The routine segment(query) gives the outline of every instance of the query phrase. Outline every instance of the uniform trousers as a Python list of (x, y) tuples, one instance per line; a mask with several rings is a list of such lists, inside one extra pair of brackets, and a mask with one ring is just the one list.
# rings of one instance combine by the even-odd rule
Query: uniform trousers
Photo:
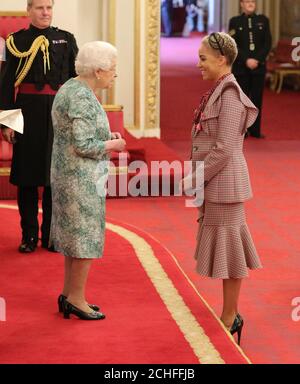
[[(21, 218), (22, 237), (23, 241), (27, 242), (31, 241), (37, 244), (39, 236), (38, 207), (38, 186), (18, 186), (18, 203), (19, 211)], [(41, 236), (43, 246), (48, 246), (51, 222), (52, 210), (52, 206), (51, 187), (44, 187), (42, 198), (42, 206), (43, 210), (41, 230)]]
[(162, 2), (161, 7), (161, 15), (164, 28), (164, 31), (166, 36), (169, 37), (172, 35), (172, 13), (173, 11), (172, 0), (166, 0)]
[(251, 136), (260, 137), (261, 133), (261, 113), (263, 101), (263, 94), (265, 83), (265, 74), (252, 74), (249, 69), (249, 74), (239, 75), (235, 75), (238, 82), (243, 91), (250, 99), (253, 103), (259, 110), (259, 114), (255, 122), (248, 130)]

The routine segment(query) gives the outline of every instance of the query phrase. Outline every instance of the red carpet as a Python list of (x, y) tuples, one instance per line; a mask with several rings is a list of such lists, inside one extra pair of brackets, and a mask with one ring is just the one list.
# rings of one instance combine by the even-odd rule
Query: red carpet
[[(251, 278), (244, 282), (241, 293), (240, 310), (245, 318), (245, 326), (242, 337), (242, 348), (253, 363), (274, 364), (300, 363), (299, 341), (300, 337), (299, 323), (292, 320), (292, 300), (299, 295), (300, 246), (299, 239), (300, 223), (299, 218), (300, 202), (298, 196), (300, 181), (298, 170), (300, 166), (299, 149), (299, 142), (291, 141), (264, 141), (248, 140), (246, 144), (246, 156), (248, 161), (255, 198), (247, 204), (248, 223), (264, 267), (261, 271), (251, 273)], [(8, 299), (8, 318), (13, 320), (14, 324), (0, 323), (0, 345), (8, 346), (18, 344), (14, 337), (14, 332), (24, 345), (28, 343), (24, 330), (32, 323), (36, 330), (34, 336), (45, 335), (48, 342), (54, 343), (56, 335), (46, 327), (61, 326), (71, 332), (56, 312), (55, 299), (61, 287), (62, 262), (59, 256), (42, 252), (29, 258), (23, 257), (15, 253), (15, 245), (18, 239), (14, 232), (18, 223), (16, 212), (3, 215), (3, 210), (0, 210), (1, 219), (0, 230), (1, 279), (0, 284), (0, 296)], [(222, 302), (221, 282), (200, 278), (195, 272), (195, 263), (193, 259), (196, 230), (196, 211), (184, 207), (185, 198), (163, 198), (108, 199), (108, 216), (119, 221), (131, 223), (149, 233), (170, 250), (187, 276), (193, 283), (204, 298), (212, 307), (216, 314), (220, 314)], [(88, 290), (89, 298), (102, 304), (103, 310), (110, 316), (115, 310), (114, 305), (120, 306), (122, 313), (116, 315), (130, 317), (140, 303), (130, 295), (126, 297), (127, 305), (118, 303), (119, 293), (124, 289), (124, 269), (132, 265), (132, 254), (127, 255), (128, 245), (118, 236), (116, 246), (112, 239), (116, 237), (109, 230), (105, 258), (95, 265)], [(178, 276), (174, 277), (175, 271), (169, 270), (168, 262), (169, 257), (164, 251), (156, 255), (191, 309), (197, 320), (201, 306), (195, 306), (194, 293), (183, 294), (181, 286), (185, 284)], [(112, 341), (115, 357), (112, 362), (122, 362), (129, 361), (126, 354), (123, 361), (124, 348)], [(139, 359), (131, 358), (133, 362), (158, 361), (150, 358), (143, 351)], [(31, 303), (33, 296), (38, 298), (41, 311), (36, 310), (35, 303)], [(43, 345), (46, 351), (37, 361), (47, 360), (47, 347)], [(1, 350), (0, 361), (5, 357), (5, 361), (10, 356)], [(140, 354), (139, 345), (130, 347), (135, 353)], [(135, 292), (139, 286), (135, 283), (130, 292)], [(121, 340), (125, 341), (127, 336), (121, 331)], [(183, 143), (182, 148), (187, 149), (189, 144)], [(104, 361), (99, 358), (93, 357), (93, 361)], [(20, 356), (25, 361), (31, 357)], [(41, 289), (46, 293), (40, 298)], [(149, 323), (146, 330), (152, 332)], [(152, 349), (160, 350), (160, 344)], [(121, 256), (126, 249), (126, 258)], [(28, 353), (31, 346), (24, 348)], [(58, 350), (58, 360), (62, 357)], [(203, 315), (200, 311), (200, 324)], [(39, 324), (41, 320), (40, 315), (45, 323)], [(43, 342), (34, 340), (33, 344)], [(109, 251), (115, 248), (117, 253)], [(67, 357), (67, 361), (71, 361), (72, 357)], [(130, 276), (125, 281), (132, 281)], [(78, 340), (76, 346), (83, 342)], [(172, 361), (165, 358), (161, 361)], [(145, 277), (144, 271), (141, 276)]]
[[(299, 347), (300, 333), (299, 322), (292, 321), (292, 299), (300, 296), (299, 287), (300, 253), (300, 223), (299, 219), (300, 203), (298, 195), (300, 180), (298, 169), (300, 168), (299, 143), (294, 141), (278, 142), (259, 141), (249, 140), (247, 144), (246, 156), (248, 161), (255, 198), (247, 203), (247, 214), (249, 226), (264, 267), (261, 271), (252, 272), (249, 279), (245, 280), (241, 291), (240, 310), (245, 318), (245, 327), (242, 337), (242, 348), (253, 363), (265, 364), (300, 363), (300, 351)], [(182, 268), (217, 314), (222, 312), (222, 281), (213, 281), (199, 277), (196, 273), (193, 256), (197, 226), (196, 222), (197, 210), (185, 208), (185, 198), (166, 198), (164, 199), (140, 199), (115, 202), (110, 201), (108, 208), (109, 215), (133, 223), (147, 231), (165, 245), (177, 258)]]
[[(94, 303), (100, 303), (102, 309), (107, 315), (107, 319), (99, 322), (84, 322), (75, 318), (64, 320), (61, 314), (57, 313), (56, 300), (61, 288), (63, 268), (63, 257), (40, 250), (31, 255), (21, 255), (15, 251), (18, 238), (18, 212), (1, 207), (0, 240), (1, 275), (0, 296), (6, 300), (7, 310), (7, 322), (0, 322), (0, 363), (59, 363), (138, 364), (142, 363), (157, 364), (190, 364), (204, 362), (215, 354), (210, 351), (211, 347), (220, 353), (219, 359), (224, 362), (239, 364), (248, 362), (199, 298), (170, 255), (161, 245), (147, 235), (134, 228), (126, 226), (134, 236), (138, 235), (142, 243), (137, 242), (134, 249), (124, 236), (115, 233), (112, 226), (107, 232), (106, 250), (103, 261), (95, 262), (89, 279), (88, 296)], [(137, 256), (144, 253), (146, 265), (151, 257), (147, 252), (147, 243), (164, 268), (191, 312), (196, 323), (191, 322), (190, 326), (201, 324), (215, 346), (203, 344), (203, 350), (196, 345), (197, 355), (189, 338), (189, 332), (183, 333), (176, 315), (176, 305), (174, 310), (175, 314), (166, 307), (165, 299), (154, 287), (155, 281), (150, 281), (148, 268), (146, 272)], [(155, 274), (159, 275), (159, 268), (155, 265)], [(199, 360), (199, 354), (204, 357)], [(190, 336), (195, 337), (192, 331)], [(177, 316), (182, 317), (182, 312)]]
[[(253, 363), (300, 363), (299, 341), (300, 337), (299, 322), (292, 321), (292, 300), (299, 296), (300, 244), (299, 240), (300, 224), (299, 220), (300, 202), (298, 195), (300, 183), (299, 173), (300, 163), (300, 131), (299, 127), (300, 115), (300, 93), (283, 89), (279, 95), (266, 88), (264, 103), (262, 131), (267, 135), (267, 140), (257, 140), (250, 137), (245, 143), (245, 151), (249, 166), (254, 193), (254, 199), (247, 204), (248, 222), (264, 267), (261, 271), (251, 273), (251, 279), (245, 281), (242, 289), (240, 311), (246, 318), (242, 347)], [(199, 71), (195, 68), (200, 38), (190, 39), (162, 39), (161, 92), (161, 119), (163, 140), (184, 159), (189, 159), (192, 111), (209, 84), (202, 80)], [(192, 258), (195, 244), (196, 224), (196, 212), (183, 208), (184, 202), (175, 199), (161, 201), (158, 213), (153, 212), (150, 202), (147, 209), (145, 201), (139, 203), (144, 210), (141, 218), (137, 212), (134, 219), (143, 223), (143, 228), (162, 241), (177, 257), (181, 265), (201, 293), (217, 313), (220, 313), (222, 304), (221, 283), (199, 278), (194, 271), (195, 264)], [(124, 211), (119, 206), (118, 211), (120, 216), (126, 216), (126, 207)], [(152, 223), (158, 221), (159, 227), (155, 228)]]
[[(94, 264), (88, 288), (88, 299), (101, 305), (108, 318), (104, 322), (87, 323), (75, 319), (65, 320), (58, 314), (55, 301), (61, 289), (62, 275), (62, 257), (42, 251), (30, 256), (19, 255), (15, 249), (19, 238), (17, 230), (19, 218), (16, 211), (0, 209), (0, 255), (1, 261), (0, 294), (7, 302), (7, 322), (0, 322), (0, 363), (171, 363), (175, 364), (205, 362), (198, 358), (149, 278), (137, 257), (137, 251), (144, 250), (144, 246), (134, 249), (124, 237), (108, 230), (104, 260)], [(300, 182), (299, 174), (300, 162), (299, 154), (300, 142), (299, 128), (295, 123), (299, 121), (299, 93), (284, 91), (279, 95), (266, 91), (264, 122), (264, 132), (269, 136), (267, 140), (247, 140), (245, 145), (255, 198), (247, 204), (248, 221), (256, 245), (264, 266), (263, 270), (251, 273), (251, 279), (245, 281), (241, 292), (240, 310), (245, 318), (245, 326), (242, 337), (242, 348), (253, 363), (287, 364), (300, 362), (300, 324), (292, 320), (292, 300), (299, 295), (300, 245), (299, 238), (300, 224), (299, 217), (300, 203), (298, 195)], [(195, 273), (193, 255), (196, 231), (196, 211), (184, 207), (185, 198), (164, 198), (108, 199), (108, 216), (146, 241), (194, 317), (209, 336), (214, 346), (226, 363), (245, 363), (246, 361), (199, 297), (199, 291), (218, 316), (222, 307), (221, 282), (201, 278)], [(191, 114), (205, 86), (191, 64), (187, 39), (169, 39), (175, 44), (162, 59), (162, 136), (166, 143), (177, 151), (177, 155), (154, 139), (142, 139), (143, 146), (152, 160), (188, 158)], [(147, 234), (125, 224), (126, 222), (143, 229)], [(166, 73), (165, 58), (172, 61)], [(187, 65), (190, 69), (188, 77), (182, 67)], [(172, 53), (179, 60), (174, 68)], [(194, 40), (193, 53), (199, 41)], [(169, 248), (175, 259), (164, 247)]]
[(190, 135), (194, 109), (198, 106), (203, 91), (209, 88), (209, 84), (204, 83), (201, 79), (200, 73), (196, 66), (198, 62), (198, 50), (200, 43), (200, 37), (196, 37), (187, 39), (183, 38), (161, 39), (161, 137), (163, 141), (168, 142), (171, 140), (186, 140)]

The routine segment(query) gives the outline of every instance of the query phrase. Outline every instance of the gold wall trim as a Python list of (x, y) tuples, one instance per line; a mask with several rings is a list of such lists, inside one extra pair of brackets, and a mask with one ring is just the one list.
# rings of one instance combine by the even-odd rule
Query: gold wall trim
[(11, 168), (5, 167), (1, 168), (0, 169), (0, 176), (10, 176), (10, 172)]
[(134, 67), (134, 99), (134, 129), (139, 129), (141, 125), (141, 113), (140, 115), (141, 104), (140, 100), (141, 94), (141, 39), (141, 0), (135, 0), (135, 23), (134, 40), (135, 48), (134, 46), (135, 51), (134, 56), (135, 54)]
[(28, 16), (27, 12), (21, 11), (1, 11), (0, 14), (1, 17), (5, 16), (8, 17), (16, 16), (17, 17), (21, 17)]
[[(115, 46), (116, 44), (116, 0), (109, 0), (108, 17), (109, 21), (108, 28), (108, 40), (111, 44)], [(108, 90), (107, 97), (107, 103), (110, 104), (114, 104), (115, 98), (115, 86), (114, 84), (112, 88)]]
[(126, 174), (127, 176), (128, 172), (128, 167), (124, 167), (126, 166), (122, 167), (111, 167), (109, 170), (109, 175), (122, 175)]
[(105, 104), (107, 105), (102, 105), (103, 109), (107, 112), (119, 112), (123, 111), (124, 107), (121, 105), (115, 105)]
[(146, 37), (145, 35), (146, 43), (146, 90), (145, 111), (146, 120), (145, 129), (154, 129), (159, 127), (159, 110), (158, 106), (159, 90), (159, 78), (160, 70), (159, 72), (160, 62), (159, 58), (160, 40), (160, 0), (147, 0), (146, 19)]

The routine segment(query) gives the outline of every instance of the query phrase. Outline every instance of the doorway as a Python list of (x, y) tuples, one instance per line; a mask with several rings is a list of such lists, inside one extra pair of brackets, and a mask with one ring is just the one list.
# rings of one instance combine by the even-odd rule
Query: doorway
[(192, 32), (207, 33), (208, 27), (208, 18), (209, 4), (210, 0), (161, 0), (161, 35), (164, 37), (188, 37)]

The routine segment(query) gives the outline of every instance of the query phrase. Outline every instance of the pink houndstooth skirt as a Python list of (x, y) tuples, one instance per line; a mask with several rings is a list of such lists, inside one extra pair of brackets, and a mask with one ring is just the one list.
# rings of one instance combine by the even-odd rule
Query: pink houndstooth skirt
[(195, 258), (197, 262), (197, 272), (201, 275), (213, 278), (228, 279), (240, 279), (248, 276), (248, 269), (252, 270), (262, 268), (260, 260), (247, 225), (245, 216), (244, 203), (224, 204), (205, 202), (204, 217), (199, 222), (199, 230), (197, 238), (197, 245), (195, 253)]

